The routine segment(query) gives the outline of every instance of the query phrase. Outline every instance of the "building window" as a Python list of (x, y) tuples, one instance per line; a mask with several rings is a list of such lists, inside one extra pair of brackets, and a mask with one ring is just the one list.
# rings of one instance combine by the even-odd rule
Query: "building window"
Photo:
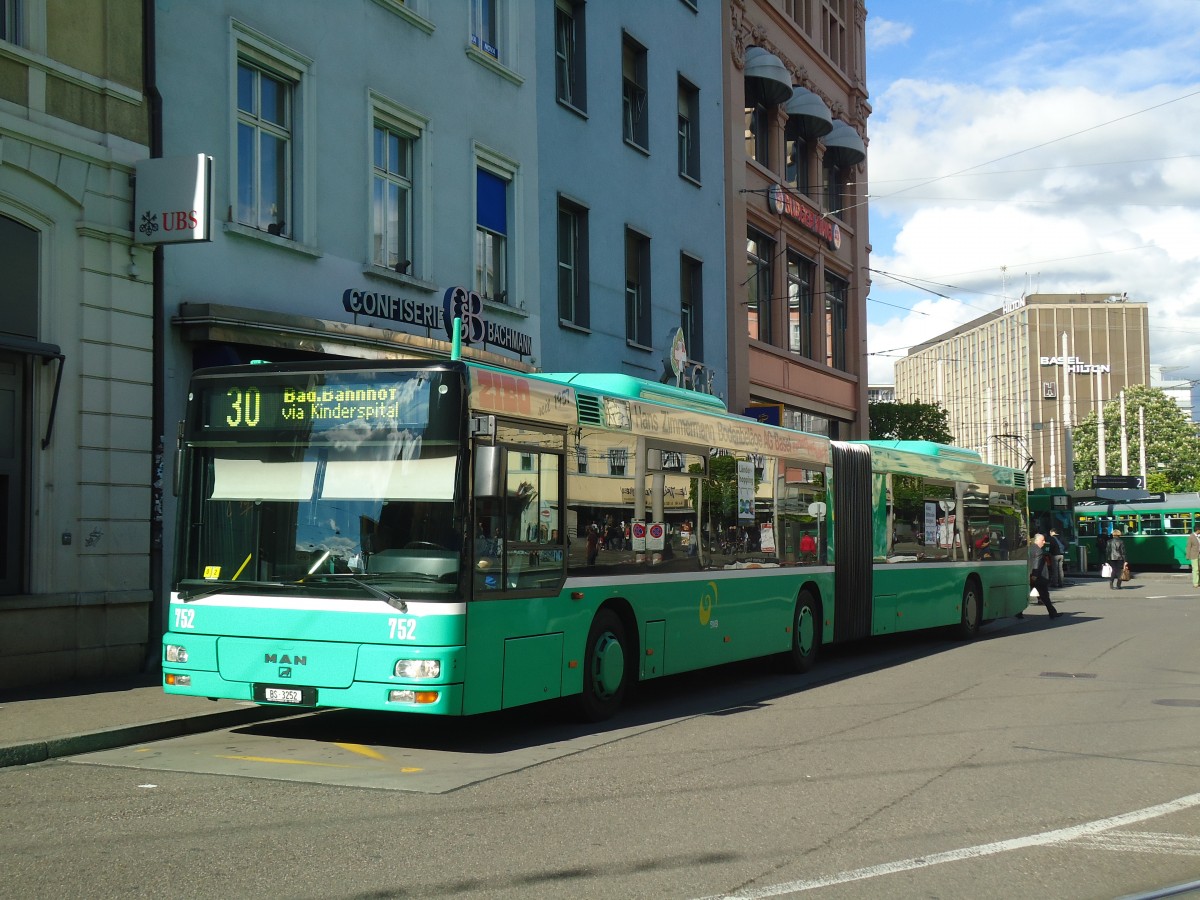
[(623, 110), (623, 134), (624, 140), (644, 150), (648, 149), (647, 74), (647, 50), (628, 36), (624, 34), (622, 44)]
[(608, 449), (608, 454), (609, 474), (615, 476), (625, 476), (626, 470), (628, 459), (628, 448), (613, 447)]
[(499, 19), (500, 11), (499, 7), (501, 0), (471, 0), (471, 44), (499, 61), (500, 57), (499, 37), (500, 31)]
[(627, 228), (625, 235), (625, 258), (626, 281), (625, 303), (626, 311), (626, 335), (628, 342), (649, 348), (651, 342), (650, 287), (650, 241), (647, 237)]
[(237, 220), (242, 224), (277, 235), (290, 237), (293, 231), (291, 200), (292, 130), (294, 82), (245, 59), (239, 59), (237, 67)]
[(769, 144), (769, 119), (768, 110), (761, 103), (757, 103), (752, 106), (745, 107), (745, 150), (748, 157), (756, 161), (765, 167), (769, 167), (770, 163)]
[(848, 282), (827, 272), (825, 276), (825, 299), (826, 365), (846, 372), (846, 343), (848, 304)]
[(588, 223), (587, 210), (560, 197), (558, 212), (558, 304), (560, 321), (587, 328), (590, 324), (588, 286)]
[(21, 44), (22, 40), (21, 17), (21, 0), (0, 0), (0, 40), (15, 44)]
[(681, 77), (678, 81), (678, 170), (680, 175), (699, 182), (700, 178), (699, 137), (699, 89)]
[(747, 276), (745, 282), (747, 289), (748, 327), (749, 339), (771, 343), (771, 309), (772, 265), (774, 254), (774, 241), (754, 229), (747, 229)]
[(846, 72), (849, 63), (847, 29), (848, 14), (847, 10), (848, 0), (822, 0), (822, 48), (833, 63), (839, 68)]
[(508, 193), (509, 182), (490, 171), (478, 167), (476, 200), (477, 220), (475, 258), (475, 289), (484, 299), (501, 303), (508, 303), (507, 249), (508, 233), (507, 219)]
[(559, 101), (581, 111), (586, 110), (585, 19), (586, 5), (578, 0), (557, 0), (555, 7), (556, 96)]
[(813, 34), (812, 24), (813, 26), (812, 4), (815, 0), (784, 0), (785, 13), (794, 21), (799, 29), (810, 36)]
[(576, 455), (577, 469), (580, 474), (588, 474), (588, 451), (584, 445), (580, 444), (576, 446)]
[(412, 154), (412, 139), (380, 123), (375, 124), (373, 135), (372, 200), (372, 238), (373, 264), (408, 275), (413, 262), (412, 243), (412, 195), (413, 191)]
[(704, 359), (703, 334), (703, 299), (702, 262), (685, 254), (680, 255), (680, 286), (681, 326), (689, 358), (693, 360), (700, 360)]
[(845, 219), (849, 218), (847, 214), (853, 207), (853, 194), (850, 182), (852, 175), (852, 168), (833, 165), (827, 153), (823, 165), (825, 193), (825, 207), (827, 212)]
[(810, 158), (810, 149), (807, 141), (798, 136), (788, 135), (785, 141), (785, 160), (784, 181), (790, 187), (804, 194), (809, 194), (810, 190), (809, 164)]
[(814, 263), (789, 250), (787, 262), (788, 317), (789, 331), (789, 350), (806, 358), (812, 358), (812, 319), (813, 281)]

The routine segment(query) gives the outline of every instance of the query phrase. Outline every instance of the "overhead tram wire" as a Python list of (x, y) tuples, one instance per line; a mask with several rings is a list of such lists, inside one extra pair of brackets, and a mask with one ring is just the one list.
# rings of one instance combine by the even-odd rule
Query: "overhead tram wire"
[(945, 179), (959, 176), (998, 162), (1058, 143), (1081, 135), (1193, 97), (1200, 96), (1200, 89), (1179, 97), (1132, 112), (1098, 124), (1018, 150), (990, 160), (949, 173), (925, 180), (882, 196), (872, 197), (871, 199), (887, 199)]

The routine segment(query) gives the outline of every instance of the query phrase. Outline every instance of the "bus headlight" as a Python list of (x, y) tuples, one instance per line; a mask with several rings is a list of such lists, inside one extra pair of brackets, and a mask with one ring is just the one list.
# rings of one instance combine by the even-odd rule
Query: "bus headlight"
[(395, 677), (408, 680), (436, 678), (440, 676), (441, 667), (440, 660), (434, 659), (402, 659), (395, 662), (394, 673)]
[(188, 663), (188, 653), (185, 647), (180, 645), (167, 644), (165, 647), (165, 656), (167, 662), (178, 663)]

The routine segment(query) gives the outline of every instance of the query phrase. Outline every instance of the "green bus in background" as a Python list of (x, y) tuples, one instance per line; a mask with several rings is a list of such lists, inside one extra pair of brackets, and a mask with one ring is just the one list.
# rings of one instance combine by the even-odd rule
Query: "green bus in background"
[(1028, 604), (1026, 474), (985, 463), (974, 452), (919, 442), (842, 442), (736, 417), (710, 395), (620, 375), (519, 373), (454, 359), (445, 361), (344, 361), (231, 367), (198, 371), (192, 378), (177, 464), (178, 552), (162, 653), (166, 692), (307, 708), (337, 707), (463, 716), (568, 696), (592, 720), (613, 714), (634, 682), (749, 658), (778, 654), (801, 672), (812, 666), (822, 645), (908, 630), (948, 627), (970, 638), (984, 621), (1017, 614)]
[(1193, 524), (1200, 521), (1200, 493), (1160, 493), (1146, 494), (1142, 492), (1140, 498), (1127, 500), (1099, 497), (1076, 500), (1074, 509), (1080, 544), (1087, 547), (1089, 560), (1100, 559), (1100, 546), (1115, 527), (1121, 531), (1127, 559), (1133, 569), (1149, 567), (1188, 569), (1190, 565), (1185, 555), (1187, 537), (1192, 532)]

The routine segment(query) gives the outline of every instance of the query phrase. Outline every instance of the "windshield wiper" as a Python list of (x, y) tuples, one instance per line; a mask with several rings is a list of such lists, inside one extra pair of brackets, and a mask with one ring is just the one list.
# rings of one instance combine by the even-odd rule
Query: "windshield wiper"
[(188, 602), (205, 597), (221, 593), (231, 592), (248, 589), (260, 590), (265, 589), (295, 591), (299, 588), (295, 583), (285, 582), (245, 581), (228, 581), (214, 583), (205, 581), (202, 586), (193, 590), (181, 589), (179, 593), (181, 602)]
[(401, 612), (407, 612), (407, 603), (395, 594), (361, 579), (357, 576), (345, 574), (321, 574), (306, 576), (300, 583), (318, 579), (323, 580), (330, 580), (349, 583), (359, 587), (377, 598), (383, 600)]

